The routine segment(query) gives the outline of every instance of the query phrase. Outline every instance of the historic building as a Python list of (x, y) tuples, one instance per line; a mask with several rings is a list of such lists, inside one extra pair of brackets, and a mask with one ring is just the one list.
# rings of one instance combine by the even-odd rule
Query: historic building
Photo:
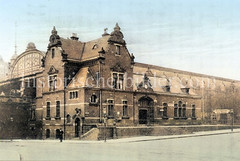
[[(240, 88), (240, 82), (232, 80), (189, 72), (140, 63), (134, 61), (134, 55), (129, 53), (123, 34), (120, 29), (117, 23), (111, 35), (106, 32), (98, 39), (86, 42), (81, 42), (75, 33), (68, 39), (60, 37), (54, 27), (51, 34), (46, 54), (38, 51), (33, 43), (29, 44), (25, 52), (12, 60), (10, 67), (10, 78), (5, 83), (17, 78), (20, 83), (18, 89), (21, 96), (31, 96), (32, 100), (32, 111), (36, 111), (34, 117), (42, 123), (41, 133), (43, 138), (53, 138), (58, 137), (60, 129), (63, 129), (66, 138), (70, 138), (79, 137), (93, 128), (101, 128), (105, 123), (109, 127), (139, 126), (170, 125), (201, 124), (208, 114), (212, 112), (212, 105), (208, 104), (216, 101), (214, 96), (219, 93), (223, 93), (230, 88), (234, 90)], [(34, 87), (29, 92), (29, 85)]]

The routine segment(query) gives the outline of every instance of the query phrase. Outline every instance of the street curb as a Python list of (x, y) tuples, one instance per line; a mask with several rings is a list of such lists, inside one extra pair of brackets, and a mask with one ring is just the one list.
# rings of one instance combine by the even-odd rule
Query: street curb
[(171, 139), (184, 138), (193, 137), (208, 136), (216, 135), (229, 134), (236, 133), (240, 133), (240, 131), (236, 132), (226, 132), (218, 133), (204, 134), (189, 135), (185, 136), (187, 135), (183, 136), (175, 136), (163, 138), (158, 138), (150, 139), (152, 138), (140, 140), (130, 141), (126, 141), (130, 143), (133, 142), (140, 142), (147, 141), (162, 140), (167, 140)]

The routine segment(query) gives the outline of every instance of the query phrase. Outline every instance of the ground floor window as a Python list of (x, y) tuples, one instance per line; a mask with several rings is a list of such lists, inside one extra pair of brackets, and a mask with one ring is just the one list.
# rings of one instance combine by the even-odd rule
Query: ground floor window
[(50, 129), (46, 129), (46, 138), (50, 138)]
[(195, 105), (192, 105), (192, 118), (195, 118), (196, 116), (196, 112)]
[(128, 108), (127, 101), (123, 101), (123, 116), (128, 116)]
[(112, 100), (108, 100), (108, 116), (109, 116), (113, 117), (114, 115), (114, 101)]
[(167, 103), (163, 103), (163, 118), (167, 118), (167, 110), (168, 104)]

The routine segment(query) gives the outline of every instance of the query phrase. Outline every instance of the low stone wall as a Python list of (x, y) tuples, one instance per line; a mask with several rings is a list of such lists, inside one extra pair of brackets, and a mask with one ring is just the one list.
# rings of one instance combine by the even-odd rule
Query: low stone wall
[[(106, 136), (108, 139), (113, 138), (122, 138), (140, 136), (155, 136), (174, 135), (189, 134), (194, 132), (203, 131), (211, 131), (225, 129), (231, 129), (231, 125), (190, 125), (186, 126), (142, 126), (122, 127), (107, 127), (104, 132), (104, 127), (99, 127), (99, 135), (98, 140), (103, 140), (106, 132)], [(240, 125), (234, 125), (234, 128), (240, 128)]]

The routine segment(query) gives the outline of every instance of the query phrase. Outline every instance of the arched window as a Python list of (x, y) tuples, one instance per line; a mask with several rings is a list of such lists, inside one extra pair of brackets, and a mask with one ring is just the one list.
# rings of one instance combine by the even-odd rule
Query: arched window
[(50, 129), (46, 129), (46, 138), (50, 138)]
[(90, 99), (90, 103), (97, 103), (97, 96), (94, 94), (93, 94)]
[(60, 130), (58, 129), (56, 129), (56, 138), (57, 140), (60, 136)]
[(182, 103), (183, 102), (179, 101), (178, 106), (178, 117), (182, 117)]
[(195, 105), (192, 105), (192, 118), (196, 118), (196, 112)]
[(176, 104), (174, 104), (174, 118), (177, 118), (178, 116), (178, 105)]
[(71, 117), (68, 113), (67, 118), (67, 123), (70, 123), (71, 121)]

